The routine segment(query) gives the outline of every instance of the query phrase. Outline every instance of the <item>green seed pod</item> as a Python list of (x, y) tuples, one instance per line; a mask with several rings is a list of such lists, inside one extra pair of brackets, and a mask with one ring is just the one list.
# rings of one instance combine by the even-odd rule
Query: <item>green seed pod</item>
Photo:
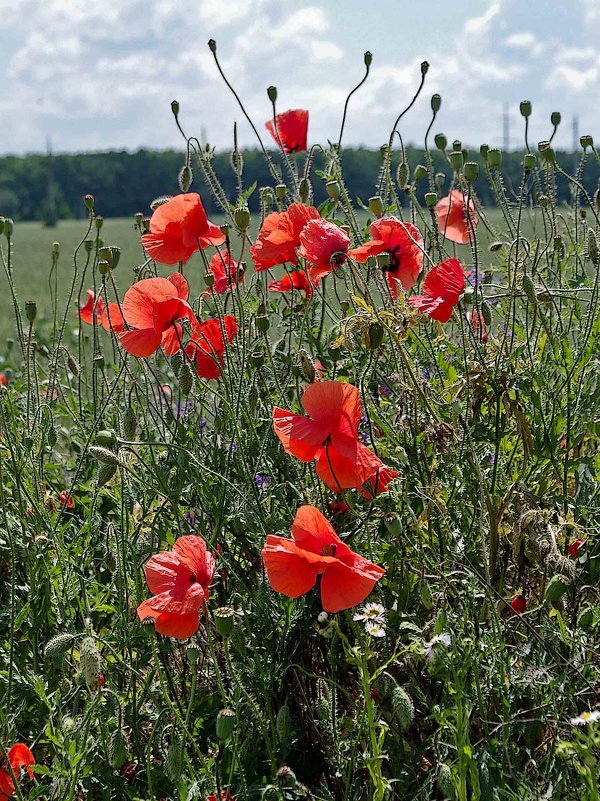
[(377, 264), (380, 269), (384, 271), (389, 267), (391, 262), (390, 255), (388, 252), (381, 252), (377, 257)]
[(182, 394), (187, 397), (191, 392), (193, 385), (193, 377), (191, 369), (188, 363), (184, 362), (180, 368), (179, 377), (179, 387)]
[(222, 709), (218, 712), (216, 724), (216, 732), (218, 740), (226, 741), (230, 739), (234, 731), (236, 720), (236, 714), (234, 710), (228, 708), (226, 709)]
[(112, 451), (105, 447), (95, 446), (90, 446), (89, 451), (90, 455), (96, 460), (104, 464), (112, 464), (118, 466), (119, 462), (117, 455)]
[(367, 50), (364, 54), (364, 63), (367, 68), (369, 68), (372, 62), (373, 57), (371, 52)]
[(235, 611), (230, 607), (219, 607), (214, 612), (214, 620), (216, 629), (220, 636), (226, 639), (230, 637), (234, 628), (235, 618)]
[(4, 231), (5, 219), (4, 217), (0, 217), (0, 235), (2, 235)]
[(96, 215), (94, 220), (95, 226), (98, 231), (100, 231), (102, 227), (104, 222), (104, 218), (100, 215)]
[(25, 309), (26, 319), (31, 323), (35, 320), (37, 313), (37, 304), (35, 300), (30, 300), (25, 302)]
[(374, 196), (368, 199), (368, 207), (372, 214), (379, 218), (383, 216), (384, 212), (384, 208), (382, 198), (379, 196)]
[(79, 726), (78, 721), (74, 717), (70, 716), (65, 716), (61, 722), (61, 728), (64, 735), (69, 738), (75, 735), (77, 731)]
[(350, 302), (347, 300), (342, 300), (340, 303), (340, 308), (344, 317), (347, 315), (350, 308)]
[(445, 798), (451, 799), (455, 799), (455, 789), (452, 777), (452, 772), (450, 766), (444, 763), (443, 763), (438, 766), (437, 785), (440, 792)]
[(520, 102), (520, 112), (523, 117), (527, 118), (531, 115), (532, 111), (532, 106), (531, 101), (525, 100)]
[(90, 687), (97, 685), (100, 676), (101, 662), (101, 657), (93, 637), (87, 636), (82, 641), (80, 648), (80, 669), (86, 684)]
[(558, 127), (560, 125), (561, 121), (561, 113), (556, 111), (551, 113), (551, 118), (550, 116), (551, 123), (554, 127)]
[(84, 203), (86, 207), (89, 211), (92, 211), (94, 207), (94, 196), (90, 194), (86, 194), (83, 199)]
[(452, 144), (452, 150), (455, 151), (461, 151), (463, 150), (462, 143), (460, 140), (454, 140)]
[(74, 358), (71, 354), (67, 354), (67, 365), (70, 372), (76, 377), (79, 375), (80, 370), (78, 362)]
[(449, 156), (450, 163), (454, 170), (458, 172), (462, 168), (464, 163), (464, 159), (462, 151), (456, 150), (450, 153)]
[(595, 232), (592, 228), (588, 228), (587, 245), (587, 251), (590, 259), (595, 266), (598, 267), (600, 262), (600, 254), (597, 240)]
[(314, 365), (307, 352), (303, 349), (298, 352), (298, 358), (300, 362), (300, 365), (302, 372), (307, 380), (312, 383), (315, 379), (316, 375), (316, 371)]
[(44, 650), (45, 656), (54, 662), (59, 662), (63, 661), (66, 654), (72, 644), (74, 639), (72, 634), (68, 633), (61, 633), (56, 635), (47, 642)]
[(403, 531), (403, 526), (401, 521), (398, 515), (394, 514), (389, 514), (384, 518), (384, 522), (387, 529), (390, 534), (395, 537), (399, 537)]
[(472, 183), (477, 179), (479, 170), (479, 165), (475, 162), (466, 162), (464, 166), (464, 174), (467, 181)]
[(95, 440), (97, 445), (101, 447), (116, 450), (118, 441), (116, 433), (113, 429), (108, 430), (102, 430), (97, 432)]
[(421, 71), (422, 77), (426, 75), (429, 69), (429, 64), (427, 61), (423, 61), (420, 66), (421, 67)]
[(276, 198), (280, 201), (284, 201), (287, 193), (287, 187), (283, 184), (278, 184), (275, 188), (275, 194)]
[(267, 88), (267, 93), (268, 97), (271, 102), (272, 103), (276, 103), (278, 94), (277, 89), (275, 86), (272, 85)]
[(291, 737), (293, 725), (293, 722), (290, 710), (287, 705), (283, 705), (278, 711), (276, 718), (276, 728), (279, 739), (283, 743), (287, 742)]
[(580, 137), (580, 143), (582, 147), (584, 150), (589, 147), (593, 147), (593, 137), (590, 135), (584, 135)]
[(397, 181), (399, 188), (404, 190), (408, 184), (410, 173), (408, 164), (405, 162), (401, 162), (398, 167), (397, 172)]
[(497, 148), (491, 148), (488, 150), (487, 157), (488, 161), (491, 167), (497, 169), (501, 166), (502, 160), (502, 152)]
[(441, 96), (437, 93), (432, 95), (431, 100), (431, 109), (434, 114), (438, 112), (441, 106), (442, 100)]
[(331, 180), (326, 182), (326, 190), (329, 197), (335, 201), (339, 201), (340, 190), (340, 186), (336, 180)]
[(123, 433), (125, 440), (130, 441), (134, 440), (136, 434), (137, 424), (136, 416), (133, 409), (130, 405), (125, 411), (123, 418)]
[(437, 193), (433, 192), (427, 192), (424, 197), (425, 203), (428, 208), (433, 209), (437, 205), (438, 199)]
[(415, 168), (414, 177), (415, 184), (421, 181), (427, 174), (427, 170), (425, 166), (419, 163)]
[(530, 171), (535, 167), (536, 159), (535, 154), (529, 153), (524, 155), (523, 164), (525, 171)]
[(177, 117), (179, 113), (180, 105), (178, 101), (174, 99), (171, 103), (171, 109), (174, 116)]
[(537, 306), (538, 302), (535, 287), (533, 281), (529, 275), (523, 275), (522, 282), (522, 286), (526, 296), (530, 302), (534, 307)]
[(414, 706), (411, 698), (403, 687), (396, 685), (392, 688), (391, 697), (391, 704), (394, 714), (397, 718), (401, 731), (407, 730), (413, 722), (414, 714)]
[(299, 197), (302, 203), (306, 204), (312, 192), (311, 182), (306, 178), (304, 178), (300, 181), (299, 188)]
[(264, 333), (268, 331), (270, 326), (270, 322), (267, 316), (263, 314), (256, 317), (256, 326), (259, 332)]
[(552, 164), (556, 162), (556, 158), (555, 151), (549, 143), (545, 142), (539, 144), (539, 151), (542, 156), (544, 161), (549, 164)]
[(124, 736), (122, 730), (118, 728), (109, 745), (109, 750), (110, 764), (115, 770), (119, 770), (125, 764), (127, 757), (127, 750)]
[(14, 231), (14, 221), (10, 218), (5, 218), (4, 223), (4, 234), (8, 240), (11, 238)]
[(248, 356), (248, 360), (251, 366), (256, 368), (260, 367), (264, 364), (265, 358), (264, 353), (260, 351), (254, 351)]
[(559, 574), (555, 574), (547, 584), (545, 592), (545, 600), (550, 603), (554, 603), (560, 600), (567, 591), (570, 584), (568, 578)]
[(486, 326), (490, 326), (492, 321), (492, 315), (491, 308), (488, 302), (484, 300), (481, 304), (480, 308), (483, 319)]
[(187, 193), (191, 185), (193, 178), (193, 173), (192, 169), (190, 165), (186, 163), (182, 167), (179, 173), (178, 178), (180, 188), (183, 193)]
[(487, 160), (488, 155), (489, 151), (489, 145), (485, 144), (481, 144), (483, 145), (480, 145), (480, 154), (483, 158)]
[(542, 209), (546, 209), (548, 205), (549, 201), (549, 197), (547, 195), (543, 194), (539, 196), (538, 200), (540, 205)]
[(441, 151), (445, 151), (447, 144), (447, 137), (443, 133), (439, 133), (435, 135), (434, 141), (437, 148)]
[(435, 184), (439, 194), (442, 189), (446, 180), (446, 176), (443, 172), (439, 172), (435, 174)]
[(234, 214), (234, 221), (237, 228), (241, 231), (246, 231), (250, 224), (250, 214), (249, 209), (247, 205), (243, 205), (236, 208)]
[(97, 475), (97, 488), (99, 489), (106, 485), (113, 477), (116, 473), (119, 465), (112, 463), (104, 463), (100, 465)]

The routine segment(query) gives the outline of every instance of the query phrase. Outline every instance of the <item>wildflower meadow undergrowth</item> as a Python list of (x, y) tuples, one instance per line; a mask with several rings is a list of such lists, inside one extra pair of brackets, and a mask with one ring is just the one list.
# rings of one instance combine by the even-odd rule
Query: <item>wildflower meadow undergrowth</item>
[[(188, 133), (177, 101), (171, 109), (186, 146), (178, 196), (151, 199), (151, 214), (134, 214), (140, 263), (123, 264), (118, 243), (106, 242), (93, 195), (84, 198), (88, 219), (65, 286), (56, 280), (58, 260), (71, 259), (56, 242), (48, 261), (53, 316), (38, 318), (35, 285), (25, 302), (15, 294), (13, 276), (20, 226), (1, 218), (3, 289), (13, 300), (16, 333), (0, 352), (0, 799), (302, 799), (381, 801), (389, 799), (599, 799), (600, 691), (599, 307), (599, 196), (590, 197), (582, 182), (588, 162), (599, 159), (591, 136), (584, 136), (576, 175), (564, 172), (551, 144), (561, 116), (553, 114), (548, 139), (532, 151), (527, 140), (531, 103), (523, 101), (524, 143), (520, 185), (504, 182), (501, 151), (483, 144), (476, 158), (440, 133), (433, 140), (447, 167), (434, 173), (429, 140), (442, 99), (433, 94), (423, 164), (408, 164), (401, 135), (402, 118), (422, 96), (428, 65), (423, 62), (412, 99), (393, 124), (368, 201), (349, 197), (344, 184), (343, 129), (352, 122), (352, 97), (368, 76), (372, 54), (365, 53), (365, 76), (347, 98), (340, 131), (327, 146), (309, 145), (309, 110), (277, 110), (277, 89), (268, 87), (271, 111), (257, 128), (238, 101), (270, 168), (270, 186), (247, 186), (236, 131), (230, 165), (237, 178), (237, 197), (226, 197), (211, 166), (212, 151)], [(481, 206), (475, 183), (488, 180), (497, 206)], [(212, 197), (226, 221), (209, 221), (201, 197)], [(571, 204), (556, 203), (557, 181), (570, 186)], [(327, 201), (315, 207), (311, 195), (316, 184), (326, 187)], [(260, 215), (250, 215), (248, 199), (260, 195)], [(216, 68), (233, 94), (211, 39)]]

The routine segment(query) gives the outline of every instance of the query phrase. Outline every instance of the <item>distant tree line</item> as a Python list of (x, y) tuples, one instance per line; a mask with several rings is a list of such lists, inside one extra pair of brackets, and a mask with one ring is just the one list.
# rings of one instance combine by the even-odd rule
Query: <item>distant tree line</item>
[[(76, 218), (86, 215), (82, 197), (89, 192), (95, 196), (97, 213), (107, 217), (126, 217), (138, 212), (149, 213), (149, 205), (155, 197), (179, 193), (178, 174), (184, 162), (184, 154), (176, 151), (142, 150), (135, 152), (106, 152), (82, 154), (9, 156), (0, 157), (0, 215), (10, 216), (17, 220), (40, 220)], [(343, 153), (344, 181), (350, 196), (366, 202), (376, 193), (382, 158), (379, 150), (347, 148)], [(274, 182), (262, 153), (256, 149), (243, 152), (244, 162), (243, 185), (246, 190), (255, 183), (257, 187), (273, 186)], [(212, 161), (212, 167), (231, 202), (235, 203), (238, 193), (237, 177), (231, 168), (229, 153), (216, 153)], [(503, 153), (501, 169), (507, 190), (516, 193), (521, 181), (523, 152)], [(468, 153), (468, 160), (479, 162), (480, 172), (475, 186), (481, 201), (487, 205), (494, 205), (493, 194), (482, 167), (483, 161), (478, 151)], [(208, 213), (217, 213), (218, 209), (203, 178), (200, 168), (192, 162), (194, 181), (190, 190), (201, 192)], [(591, 196), (597, 191), (600, 174), (598, 160), (593, 155), (588, 158), (581, 182)], [(324, 169), (323, 155), (315, 158), (311, 179), (317, 204), (326, 198), (325, 180), (316, 173)], [(444, 155), (436, 149), (431, 152), (434, 172), (447, 175), (442, 194), (448, 191), (452, 176), (452, 169)], [(569, 175), (575, 175), (582, 153), (557, 153), (558, 162)], [(426, 155), (421, 148), (408, 147), (406, 151), (411, 177), (419, 164), (427, 164)], [(559, 201), (570, 201), (572, 187), (562, 176), (557, 175), (557, 192)], [(259, 194), (256, 190), (249, 199), (251, 210), (258, 208)], [(421, 196), (429, 189), (425, 178), (417, 187)], [(399, 162), (399, 152), (393, 156), (393, 175)]]

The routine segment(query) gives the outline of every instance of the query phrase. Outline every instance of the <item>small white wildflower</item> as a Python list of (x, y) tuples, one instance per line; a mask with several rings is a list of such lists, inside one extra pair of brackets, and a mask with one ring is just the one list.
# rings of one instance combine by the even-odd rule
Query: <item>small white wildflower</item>
[(328, 616), (327, 612), (323, 611), (322, 611), (318, 614), (317, 619), (320, 624), (324, 624), (328, 620)]
[(378, 620), (373, 622), (365, 622), (365, 628), (366, 632), (371, 636), (376, 638), (380, 638), (385, 637), (385, 630), (380, 626)]
[(433, 637), (431, 641), (424, 643), (425, 654), (428, 658), (432, 658), (436, 650), (440, 649), (440, 645), (448, 648), (451, 644), (451, 636), (447, 633), (442, 633)]
[(363, 621), (374, 621), (382, 623), (385, 618), (385, 609), (381, 604), (375, 603), (368, 603), (363, 607), (361, 611), (353, 616), (353, 620), (356, 622)]
[(593, 710), (591, 711), (587, 711), (582, 713), (578, 716), (570, 719), (570, 723), (573, 725), (578, 726), (596, 722), (600, 720), (600, 710)]

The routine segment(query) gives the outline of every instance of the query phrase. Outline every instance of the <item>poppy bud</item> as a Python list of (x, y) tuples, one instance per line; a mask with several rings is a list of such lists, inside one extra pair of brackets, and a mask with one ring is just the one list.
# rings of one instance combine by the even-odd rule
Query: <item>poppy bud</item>
[(411, 698), (403, 687), (396, 685), (392, 688), (391, 697), (391, 704), (394, 714), (397, 718), (399, 727), (403, 731), (409, 728), (412, 723), (414, 716), (414, 706)]
[(269, 329), (270, 325), (270, 322), (267, 316), (263, 314), (256, 317), (256, 326), (258, 330), (262, 333), (266, 333)]
[(316, 375), (316, 371), (314, 366), (306, 351), (300, 349), (298, 356), (300, 363), (301, 368), (304, 375), (311, 383), (315, 381)]
[(95, 440), (97, 445), (104, 448), (112, 449), (116, 449), (117, 445), (117, 436), (115, 431), (111, 429), (112, 430), (102, 430), (97, 432)]
[(179, 102), (177, 100), (173, 100), (172, 102), (171, 100), (171, 108), (173, 115), (177, 118), (180, 108)]
[(10, 218), (5, 218), (4, 223), (4, 234), (8, 240), (10, 239), (13, 233), (14, 229), (14, 221)]
[(234, 214), (234, 221), (237, 228), (242, 232), (247, 230), (249, 226), (250, 222), (250, 214), (249, 209), (247, 205), (246, 205), (236, 207)]
[(110, 744), (109, 753), (111, 766), (116, 770), (120, 770), (126, 762), (127, 756), (126, 744), (121, 729), (119, 728), (116, 733)]
[(384, 271), (389, 267), (391, 262), (389, 253), (384, 251), (377, 256), (377, 263), (380, 269)]
[(480, 147), (480, 154), (483, 158), (487, 160), (487, 158), (489, 151), (489, 146), (486, 144), (482, 144)]
[(535, 287), (531, 278), (529, 275), (523, 275), (522, 282), (522, 286), (526, 296), (533, 306), (537, 306), (537, 297)]
[(169, 778), (174, 782), (178, 781), (182, 771), (182, 764), (183, 754), (181, 742), (176, 734), (173, 734), (167, 750), (165, 765), (166, 772)]
[(95, 226), (98, 231), (102, 228), (104, 220), (102, 216), (98, 215), (95, 218)]
[(224, 639), (230, 637), (233, 631), (235, 619), (235, 613), (233, 609), (229, 607), (219, 607), (214, 612), (214, 620), (217, 631)]
[(479, 168), (478, 164), (475, 162), (466, 162), (464, 166), (464, 174), (467, 181), (471, 183), (477, 179)]
[(422, 76), (426, 75), (429, 69), (429, 64), (427, 61), (423, 61), (420, 66)]
[(436, 93), (432, 95), (431, 100), (431, 108), (433, 113), (436, 114), (439, 110), (441, 106), (442, 99), (440, 95)]
[(454, 783), (452, 779), (452, 774), (451, 767), (443, 762), (438, 768), (437, 785), (439, 790), (442, 795), (447, 798), (454, 798), (456, 793)]
[(427, 192), (424, 197), (425, 203), (428, 208), (432, 209), (437, 205), (438, 199), (437, 193), (433, 192)]
[(558, 602), (567, 591), (570, 583), (566, 577), (558, 574), (555, 574), (547, 584), (545, 592), (545, 600), (552, 604)]
[(364, 337), (364, 343), (366, 347), (372, 350), (376, 350), (382, 343), (384, 334), (384, 329), (379, 323), (371, 323)]
[(326, 181), (326, 189), (328, 196), (335, 201), (339, 201), (339, 196), (340, 188), (338, 182), (334, 180)]
[(458, 150), (455, 150), (450, 153), (449, 158), (451, 165), (455, 171), (460, 171), (463, 165), (464, 161), (464, 157), (462, 151)]
[(93, 637), (87, 636), (82, 640), (80, 648), (80, 669), (86, 684), (90, 687), (97, 685), (100, 679), (101, 657)]
[(105, 463), (101, 464), (97, 474), (97, 487), (100, 488), (106, 485), (110, 480), (116, 473), (118, 468), (117, 464), (113, 463)]
[(274, 104), (277, 100), (277, 95), (278, 97), (277, 89), (276, 87), (271, 85), (267, 88), (267, 92), (269, 100)]
[(36, 301), (30, 300), (25, 302), (25, 309), (26, 319), (31, 323), (35, 320), (37, 313), (37, 306)]
[(280, 201), (284, 201), (286, 196), (287, 190), (286, 186), (283, 184), (278, 184), (275, 188), (275, 192), (276, 198)]
[(132, 441), (135, 437), (137, 426), (137, 422), (135, 413), (132, 407), (130, 405), (126, 410), (123, 417), (123, 433), (125, 440)]
[(435, 135), (434, 141), (437, 148), (442, 152), (446, 149), (447, 145), (447, 137), (443, 133), (439, 133)]
[(60, 633), (51, 638), (47, 643), (44, 650), (44, 655), (55, 663), (63, 660), (67, 652), (70, 648), (73, 642), (73, 635), (69, 633)]
[(347, 300), (342, 300), (340, 303), (340, 308), (344, 316), (346, 316), (350, 308), (350, 302)]
[(484, 324), (490, 327), (492, 320), (491, 308), (488, 302), (484, 300), (481, 304), (481, 314), (483, 318)]
[(374, 196), (369, 198), (368, 205), (369, 209), (376, 217), (381, 218), (384, 213), (384, 208), (382, 198), (379, 196)]
[(397, 172), (397, 182), (400, 189), (405, 189), (408, 183), (409, 177), (409, 165), (405, 162), (401, 162), (398, 167)]
[(214, 39), (210, 39), (208, 42), (208, 46), (212, 53), (216, 54), (217, 47), (217, 43)]
[(553, 238), (554, 253), (560, 258), (564, 257), (565, 252), (563, 240), (560, 235), (555, 235)]
[(89, 211), (92, 211), (94, 207), (94, 196), (90, 194), (86, 194), (83, 199), (86, 207)]
[(584, 150), (588, 147), (593, 147), (593, 137), (590, 135), (582, 135), (580, 138), (580, 143), (582, 147)]
[(287, 705), (283, 705), (278, 711), (276, 718), (276, 729), (280, 740), (284, 743), (291, 737), (293, 722), (290, 710)]
[(179, 374), (179, 388), (183, 395), (186, 396), (191, 392), (193, 384), (193, 379), (192, 372), (188, 363), (184, 362), (181, 367)]
[(427, 174), (427, 170), (424, 165), (418, 164), (415, 169), (414, 178), (415, 184), (419, 182)]
[(556, 111), (551, 113), (551, 118), (550, 116), (551, 123), (554, 127), (558, 127), (560, 125), (561, 119), (561, 113)]
[(600, 254), (596, 237), (595, 232), (592, 228), (588, 228), (587, 245), (587, 249), (588, 255), (593, 264), (598, 267), (600, 260)]
[(276, 772), (276, 781), (280, 788), (285, 789), (294, 789), (298, 784), (296, 776), (289, 766), (283, 766)]
[(439, 172), (435, 174), (435, 184), (438, 191), (439, 192), (441, 191), (444, 185), (446, 179), (446, 175), (443, 173)]
[(80, 370), (78, 362), (75, 360), (71, 354), (67, 354), (67, 364), (68, 368), (72, 374), (76, 377), (79, 375)]
[(502, 160), (502, 155), (501, 151), (497, 148), (489, 148), (487, 155), (488, 161), (491, 167), (496, 169), (500, 167)]
[(248, 359), (251, 366), (256, 367), (261, 367), (264, 363), (265, 358), (263, 353), (260, 351), (254, 351), (249, 355)]
[(512, 600), (510, 606), (513, 614), (521, 614), (526, 611), (527, 603), (526, 597), (522, 594), (517, 594)]
[(179, 173), (178, 178), (180, 188), (183, 193), (187, 193), (192, 182), (193, 178), (193, 173), (192, 169), (190, 165), (186, 163), (182, 167)]
[(527, 118), (531, 115), (532, 111), (532, 106), (531, 101), (525, 100), (520, 102), (520, 112), (523, 117)]
[(102, 463), (118, 465), (119, 461), (117, 455), (106, 447), (96, 446), (91, 446), (89, 449), (89, 453), (93, 458)]
[(302, 203), (306, 204), (311, 194), (312, 190), (311, 183), (307, 178), (303, 178), (300, 182), (299, 187), (299, 196)]
[(234, 730), (236, 719), (236, 714), (234, 710), (228, 708), (219, 710), (216, 723), (216, 733), (219, 740), (226, 741), (230, 739)]
[(535, 166), (536, 158), (535, 154), (527, 153), (524, 157), (523, 161), (523, 165), (526, 171), (532, 170)]
[(388, 514), (384, 519), (384, 523), (388, 531), (391, 535), (395, 537), (399, 537), (402, 533), (403, 529), (402, 523), (398, 515), (392, 514)]
[(372, 58), (373, 58), (372, 54), (369, 50), (364, 53), (364, 62), (366, 67), (369, 68), (372, 62)]

